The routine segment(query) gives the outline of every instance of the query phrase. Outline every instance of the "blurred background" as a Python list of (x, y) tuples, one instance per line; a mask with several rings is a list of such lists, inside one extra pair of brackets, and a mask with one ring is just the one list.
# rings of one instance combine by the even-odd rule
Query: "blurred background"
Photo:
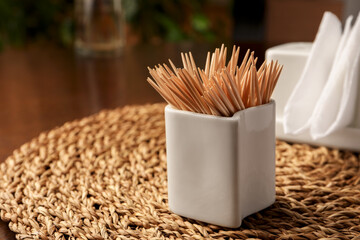
[(129, 104), (142, 104), (162, 101), (161, 97), (145, 82), (148, 75), (147, 67), (166, 62), (170, 57), (177, 66), (181, 64), (180, 52), (192, 51), (196, 61), (202, 66), (207, 52), (212, 51), (222, 43), (231, 48), (233, 44), (240, 45), (243, 54), (247, 48), (255, 50), (255, 54), (262, 62), (266, 49), (277, 44), (296, 41), (313, 41), (324, 11), (331, 11), (343, 21), (350, 14), (356, 14), (360, 7), (360, 0), (254, 0), (250, 1), (230, 0), (171, 0), (71, 0), (67, 1), (53, 0), (0, 0), (0, 162), (16, 148), (41, 132), (62, 124), (75, 118), (80, 118), (107, 108), (120, 107)]
[[(0, 49), (10, 46), (23, 46), (32, 42), (42, 40), (52, 42), (63, 46), (70, 47), (75, 43), (78, 20), (86, 10), (86, 5), (93, 4), (92, 16), (95, 20), (103, 12), (110, 11), (100, 7), (110, 5), (114, 2), (121, 2), (120, 18), (124, 18), (124, 36), (127, 45), (131, 46), (144, 43), (159, 44), (166, 42), (222, 42), (226, 41), (245, 42), (265, 42), (275, 44), (291, 41), (312, 41), (324, 11), (330, 11), (334, 13), (341, 19), (352, 13), (356, 13), (359, 4), (358, 0), (259, 0), (247, 1), (225, 0), (201, 0), (197, 1), (183, 0), (168, 1), (164, 0), (120, 0), (116, 1), (102, 0), (79, 0), (75, 1), (43, 0), (34, 1), (26, 0), (2, 0), (0, 4)], [(110, 19), (101, 22), (103, 29), (111, 23)], [(81, 7), (85, 9), (81, 12)]]
[[(0, 162), (5, 160), (14, 150), (40, 133), (77, 118), (81, 118), (97, 112), (105, 108), (115, 108), (130, 104), (160, 103), (162, 99), (148, 84), (145, 79), (149, 76), (147, 67), (166, 62), (170, 57), (177, 66), (181, 63), (180, 52), (192, 51), (195, 59), (201, 67), (204, 62), (206, 53), (223, 43), (230, 49), (233, 44), (240, 45), (243, 54), (249, 47), (259, 58), (258, 64), (263, 60), (266, 49), (279, 44), (289, 42), (313, 41), (324, 11), (331, 11), (343, 21), (350, 14), (356, 15), (360, 8), (360, 0), (254, 0), (250, 1), (230, 0), (93, 0), (71, 0), (67, 1), (53, 0), (0, 0)], [(0, 239), (16, 239), (3, 222), (0, 226)]]
[(230, 0), (171, 0), (71, 0), (67, 1), (53, 0), (1, 0), (0, 5), (0, 160), (5, 159), (14, 149), (41, 132), (62, 124), (75, 118), (80, 118), (107, 108), (120, 107), (129, 104), (142, 104), (162, 101), (161, 97), (145, 82), (148, 75), (147, 67), (166, 62), (170, 57), (177, 66), (181, 64), (180, 52), (192, 51), (196, 61), (202, 66), (207, 52), (212, 51), (222, 43), (231, 48), (233, 44), (240, 45), (243, 54), (247, 48), (254, 50), (261, 63), (266, 49), (278, 44), (295, 41), (313, 41), (324, 11), (331, 11), (343, 21), (350, 14), (356, 14), (360, 7), (360, 0), (254, 0), (250, 1)]
[(356, 14), (360, 7), (360, 0), (254, 0), (250, 1), (230, 0), (171, 0), (71, 0), (67, 1), (53, 0), (0, 0), (0, 160), (4, 159), (16, 148), (41, 132), (62, 124), (75, 118), (80, 118), (107, 108), (120, 107), (129, 104), (142, 104), (162, 101), (161, 97), (145, 82), (148, 75), (147, 67), (166, 62), (170, 57), (177, 66), (181, 64), (180, 52), (192, 51), (196, 61), (202, 66), (207, 52), (212, 51), (222, 43), (231, 48), (233, 44), (240, 45), (243, 54), (247, 48), (253, 49), (260, 62), (264, 59), (265, 50), (274, 45), (295, 41), (313, 41), (324, 11), (331, 11), (343, 21), (350, 14)]

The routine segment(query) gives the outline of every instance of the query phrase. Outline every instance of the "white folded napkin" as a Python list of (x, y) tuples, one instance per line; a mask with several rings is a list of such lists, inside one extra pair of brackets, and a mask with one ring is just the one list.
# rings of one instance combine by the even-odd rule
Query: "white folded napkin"
[(302, 75), (291, 94), (284, 110), (284, 131), (286, 134), (290, 133), (295, 134), (300, 133), (309, 128), (311, 123), (311, 119), (316, 104), (328, 79), (331, 68), (336, 54), (336, 50), (340, 42), (341, 36), (341, 23), (335, 15), (329, 12), (325, 12), (315, 39)]
[(357, 18), (355, 23), (351, 30), (350, 29), (352, 17), (348, 17), (345, 27), (337, 52), (336, 57), (329, 76), (328, 80), (316, 105), (311, 120), (310, 134), (315, 139), (326, 136), (337, 130), (349, 125), (353, 119), (355, 111), (355, 103), (357, 94), (357, 90), (359, 67), (360, 45), (360, 14)]
[[(346, 44), (350, 34), (352, 19), (353, 21), (353, 17), (351, 14), (346, 20), (345, 26), (339, 43), (338, 47), (336, 51), (335, 60), (334, 58), (333, 66), (335, 66), (339, 61), (343, 52), (344, 47)], [(332, 72), (334, 68), (332, 68), (331, 70)]]

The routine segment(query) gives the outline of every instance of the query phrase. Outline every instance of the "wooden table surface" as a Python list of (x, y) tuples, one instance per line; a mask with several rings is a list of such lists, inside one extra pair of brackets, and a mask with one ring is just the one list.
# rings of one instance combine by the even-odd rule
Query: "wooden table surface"
[[(166, 62), (170, 57), (177, 66), (181, 63), (180, 52), (192, 51), (196, 62), (203, 64), (207, 51), (213, 51), (215, 46), (188, 43), (178, 44), (167, 44), (156, 46), (146, 45), (126, 48), (121, 56), (109, 58), (89, 58), (77, 56), (72, 49), (63, 48), (46, 43), (38, 43), (19, 49), (8, 49), (0, 53), (0, 162), (5, 161), (6, 157), (11, 155), (12, 151), (36, 136), (43, 131), (49, 130), (66, 122), (77, 118), (81, 118), (97, 112), (105, 108), (115, 108), (130, 104), (140, 104), (161, 102), (162, 98), (152, 89), (146, 81), (148, 74), (147, 66), (152, 67), (157, 64)], [(9, 230), (7, 223), (0, 221), (0, 240), (15, 239), (15, 234)], [(256, 51), (256, 55), (263, 59), (264, 47), (260, 44), (246, 44), (240, 45), (243, 53), (249, 47)]]

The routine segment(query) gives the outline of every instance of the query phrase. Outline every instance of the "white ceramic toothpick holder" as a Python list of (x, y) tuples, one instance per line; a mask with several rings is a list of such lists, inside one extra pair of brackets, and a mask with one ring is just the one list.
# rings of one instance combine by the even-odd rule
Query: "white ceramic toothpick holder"
[(269, 103), (237, 112), (231, 117), (220, 117), (177, 110), (167, 106), (165, 110), (168, 181), (168, 197), (170, 210), (176, 214), (209, 223), (232, 228), (239, 227), (244, 218), (273, 204), (275, 200), (275, 101)]

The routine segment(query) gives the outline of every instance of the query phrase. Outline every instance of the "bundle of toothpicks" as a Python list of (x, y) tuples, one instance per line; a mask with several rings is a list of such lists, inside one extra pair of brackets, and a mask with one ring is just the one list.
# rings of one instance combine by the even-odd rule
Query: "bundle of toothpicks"
[(268, 103), (276, 84), (282, 70), (282, 66), (272, 61), (268, 63), (264, 61), (259, 69), (256, 68), (257, 58), (254, 58), (254, 52), (247, 51), (239, 66), (238, 63), (240, 47), (234, 46), (232, 52), (229, 62), (226, 65), (227, 49), (223, 44), (220, 49), (218, 48), (214, 51), (210, 58), (210, 52), (208, 52), (204, 69), (197, 67), (191, 53), (181, 53), (183, 68), (177, 68), (169, 58), (170, 68), (165, 64), (156, 66), (148, 69), (152, 78), (147, 79), (151, 85), (172, 107), (177, 109), (199, 113), (228, 117), (241, 110), (259, 105)]

